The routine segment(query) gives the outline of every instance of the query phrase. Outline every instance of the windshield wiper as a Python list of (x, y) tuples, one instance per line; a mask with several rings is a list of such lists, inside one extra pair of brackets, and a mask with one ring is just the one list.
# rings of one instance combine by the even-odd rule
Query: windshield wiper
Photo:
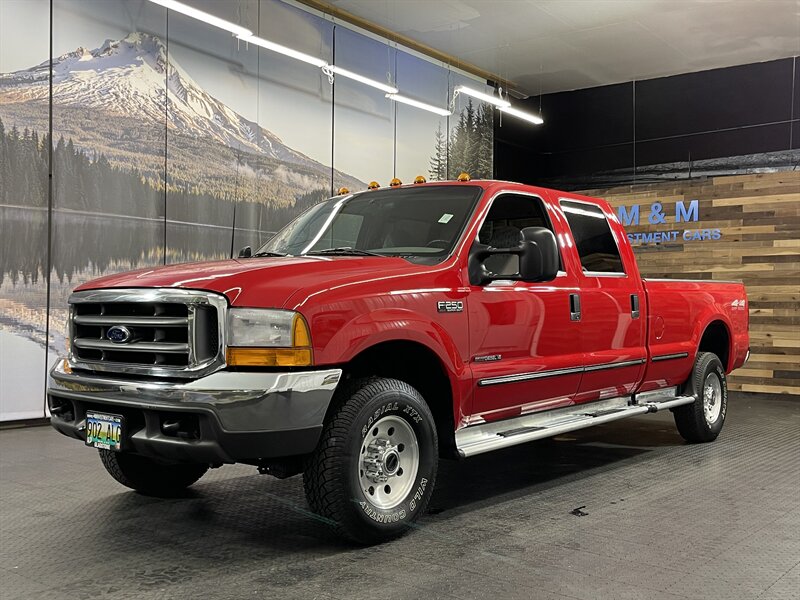
[(253, 254), (252, 257), (285, 257), (289, 254), (275, 252), (265, 251), (263, 252), (258, 252)]
[(384, 257), (385, 255), (365, 250), (353, 248), (354, 247), (338, 247), (311, 251), (304, 253), (307, 255), (346, 255), (369, 256), (379, 256)]

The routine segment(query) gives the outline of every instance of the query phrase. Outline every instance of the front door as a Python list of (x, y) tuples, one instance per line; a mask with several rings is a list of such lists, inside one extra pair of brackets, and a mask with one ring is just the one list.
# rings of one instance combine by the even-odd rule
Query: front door
[[(578, 292), (576, 275), (564, 269), (562, 257), (562, 269), (555, 281), (536, 283), (506, 280), (493, 281), (484, 285), (471, 285), (467, 301), (470, 331), (471, 366), (475, 385), (470, 422), (495, 420), (572, 404), (580, 383), (583, 358), (580, 345), (579, 322), (570, 319), (570, 296)], [(519, 245), (521, 229), (533, 226), (554, 228), (540, 197), (518, 193), (503, 193), (495, 198), (479, 233), (479, 240), (496, 248), (509, 248)], [(518, 257), (510, 254), (489, 257), (485, 263), (487, 269), (498, 275), (518, 273)]]

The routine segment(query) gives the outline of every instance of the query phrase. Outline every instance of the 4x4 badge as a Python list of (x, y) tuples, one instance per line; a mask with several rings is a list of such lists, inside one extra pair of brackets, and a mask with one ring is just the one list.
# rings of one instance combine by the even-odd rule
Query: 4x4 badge
[(464, 307), (463, 305), (463, 301), (439, 301), (437, 304), (437, 308), (438, 312), (443, 313), (462, 312)]

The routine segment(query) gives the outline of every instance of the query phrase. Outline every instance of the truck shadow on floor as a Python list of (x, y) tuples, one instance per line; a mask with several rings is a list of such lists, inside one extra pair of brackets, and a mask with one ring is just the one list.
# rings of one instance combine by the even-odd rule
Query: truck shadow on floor
[(477, 456), (463, 461), (440, 461), (437, 484), (429, 509), (432, 514), (450, 513), (457, 514), (472, 510), (480, 510), (483, 506), (496, 503), (500, 498), (507, 500), (539, 492), (572, 480), (614, 469), (622, 461), (651, 452), (659, 448), (680, 446), (685, 443), (679, 436), (671, 418), (665, 420), (647, 417), (628, 419)]
[[(440, 460), (438, 478), (427, 516), (420, 520), (423, 528), (427, 519), (445, 519), (468, 512), (478, 513), (499, 502), (527, 497), (571, 481), (612, 471), (626, 461), (658, 450), (684, 445), (671, 422), (634, 418), (478, 456), (462, 461)], [(216, 480), (213, 471), (182, 498), (170, 500), (151, 499), (130, 493), (120, 497), (120, 510), (137, 506), (152, 520), (152, 512), (146, 505), (153, 504), (178, 514), (170, 519), (169, 528), (175, 530), (176, 536), (193, 536), (199, 523), (204, 529), (225, 530), (225, 537), (239, 535), (243, 543), (284, 550), (306, 548), (322, 543), (330, 549), (350, 547), (337, 538), (326, 521), (310, 511), (304, 497), (301, 475), (283, 481), (256, 475)], [(218, 472), (225, 475), (225, 467)]]

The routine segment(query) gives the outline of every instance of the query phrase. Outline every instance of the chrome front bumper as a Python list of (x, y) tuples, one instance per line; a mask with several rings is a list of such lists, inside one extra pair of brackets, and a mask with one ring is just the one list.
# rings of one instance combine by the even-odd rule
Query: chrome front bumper
[(139, 381), (70, 370), (65, 360), (60, 359), (50, 372), (47, 393), (53, 427), (68, 436), (84, 439), (86, 410), (94, 410), (122, 415), (126, 422), (123, 447), (138, 453), (168, 459), (201, 462), (252, 462), (261, 459), (305, 454), (313, 450), (319, 438), (327, 409), (342, 373), (341, 369), (288, 372), (241, 372), (219, 371), (205, 377), (185, 382)]

